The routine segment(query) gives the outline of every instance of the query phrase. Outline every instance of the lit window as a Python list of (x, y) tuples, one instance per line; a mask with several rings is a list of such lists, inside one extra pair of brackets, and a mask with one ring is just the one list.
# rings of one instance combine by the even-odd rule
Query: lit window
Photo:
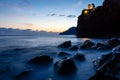
[(90, 12), (88, 10), (84, 10), (84, 14), (88, 14)]

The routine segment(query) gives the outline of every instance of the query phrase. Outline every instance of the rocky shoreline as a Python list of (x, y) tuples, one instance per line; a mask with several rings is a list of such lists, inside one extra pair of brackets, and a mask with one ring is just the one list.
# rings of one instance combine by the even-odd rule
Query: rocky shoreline
[[(89, 40), (87, 40), (80, 45), (82, 46), (76, 46), (71, 44), (71, 41), (67, 41), (59, 45), (58, 44), (58, 48), (66, 48), (70, 50), (76, 50), (80, 49), (87, 50), (110, 50), (110, 53), (109, 53), (105, 55), (101, 55), (101, 57), (93, 61), (93, 64), (97, 69), (95, 73), (96, 74), (92, 74), (94, 75), (92, 76), (87, 80), (120, 80), (120, 40), (116, 38), (111, 38), (113, 39), (108, 40), (103, 43), (95, 43)], [(32, 65), (30, 64), (37, 66), (48, 66), (52, 65), (54, 66), (53, 69), (55, 74), (63, 76), (66, 76), (75, 74), (76, 72), (79, 68), (78, 66), (77, 68), (75, 61), (83, 62), (87, 59), (86, 58), (85, 54), (77, 53), (73, 55), (70, 54), (65, 52), (61, 52), (57, 54), (57, 57), (59, 57), (62, 59), (55, 62), (52, 61), (55, 59), (47, 55), (41, 55), (33, 58), (28, 61), (27, 64)], [(24, 78), (30, 74), (33, 70), (26, 70), (28, 71), (24, 71), (19, 74), (14, 78), (17, 80), (22, 80), (22, 78)], [(15, 50), (20, 50), (18, 49), (17, 49)]]

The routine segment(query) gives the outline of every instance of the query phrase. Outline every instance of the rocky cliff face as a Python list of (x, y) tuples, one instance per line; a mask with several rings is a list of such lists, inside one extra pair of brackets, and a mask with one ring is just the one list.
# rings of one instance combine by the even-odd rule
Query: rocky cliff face
[(87, 13), (86, 14), (84, 9), (82, 13), (78, 18), (77, 31), (77, 36), (80, 37), (119, 37), (120, 35), (120, 28), (119, 30), (120, 26), (120, 0), (104, 0), (103, 5), (101, 6), (96, 7), (94, 10), (88, 10), (89, 12)]

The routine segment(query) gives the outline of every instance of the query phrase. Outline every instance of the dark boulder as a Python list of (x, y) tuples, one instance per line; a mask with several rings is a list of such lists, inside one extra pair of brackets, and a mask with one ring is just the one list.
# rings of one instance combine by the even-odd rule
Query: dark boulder
[(95, 43), (89, 40), (86, 40), (81, 46), (80, 48), (83, 49), (92, 49), (95, 44)]
[(69, 49), (72, 50), (78, 50), (78, 47), (77, 46), (73, 46)]
[(72, 55), (70, 54), (65, 52), (61, 52), (57, 55), (60, 57), (66, 57)]
[(118, 47), (113, 48), (112, 52), (116, 53), (117, 51), (117, 53), (120, 52), (120, 45), (116, 46)]
[(113, 38), (107, 41), (107, 42), (112, 48), (117, 46), (120, 45), (120, 40), (116, 38)]
[(46, 55), (41, 55), (43, 56), (38, 56), (34, 58), (29, 61), (28, 62), (28, 63), (35, 64), (39, 64), (43, 65), (49, 63), (51, 63), (53, 60), (50, 56)]
[(71, 41), (65, 41), (65, 42), (59, 45), (58, 47), (63, 48), (67, 48), (71, 46)]
[(120, 61), (115, 60), (111, 60), (109, 61), (103, 65), (98, 68), (96, 72), (93, 76), (88, 79), (90, 80), (120, 80), (120, 75), (119, 77), (120, 73), (119, 75), (120, 71)]
[(15, 75), (15, 80), (22, 80), (24, 78), (30, 77), (29, 76), (32, 72), (32, 70), (27, 70), (22, 72), (21, 73), (16, 76)]
[(103, 50), (111, 50), (111, 47), (108, 45), (104, 43), (96, 43), (94, 47), (93, 46), (94, 49)]
[(113, 53), (114, 59), (119, 60), (120, 60), (120, 52), (115, 52), (117, 53)]
[(55, 72), (58, 74), (62, 75), (66, 75), (73, 74), (76, 70), (77, 69), (73, 59), (65, 59), (61, 60), (55, 63), (54, 68)]
[(78, 53), (74, 55), (73, 58), (74, 59), (80, 61), (81, 61), (85, 60), (85, 56), (82, 54)]
[(90, 76), (89, 80), (120, 80), (120, 53), (110, 53), (106, 55), (102, 55), (101, 59), (99, 59), (96, 73), (91, 77)]
[(93, 62), (96, 67), (100, 67), (101, 66), (105, 63), (113, 58), (113, 53), (108, 53), (110, 54), (102, 55), (101, 58), (99, 58), (93, 61)]

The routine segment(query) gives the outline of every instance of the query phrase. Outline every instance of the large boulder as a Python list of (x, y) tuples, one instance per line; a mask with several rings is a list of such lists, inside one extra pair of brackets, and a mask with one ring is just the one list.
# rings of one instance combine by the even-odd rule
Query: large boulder
[(96, 43), (94, 47), (92, 48), (99, 50), (111, 50), (111, 47), (108, 45), (104, 43)]
[(120, 40), (116, 38), (113, 38), (107, 41), (107, 42), (112, 48), (117, 46), (120, 45)]
[(63, 48), (67, 48), (71, 46), (71, 41), (65, 41), (65, 42), (59, 45), (58, 47)]
[(95, 43), (89, 40), (86, 40), (81, 46), (80, 48), (83, 49), (92, 49), (95, 44)]
[(66, 75), (73, 74), (76, 70), (77, 68), (75, 64), (73, 59), (64, 59), (62, 60), (61, 60), (55, 63), (54, 68), (55, 72), (58, 74), (62, 75)]
[(41, 55), (43, 56), (38, 56), (34, 58), (27, 62), (33, 64), (37, 64), (40, 65), (38, 64), (42, 65), (47, 64), (52, 62), (53, 60), (50, 56), (46, 55)]
[(96, 67), (100, 67), (101, 66), (108, 61), (113, 57), (113, 53), (108, 53), (110, 54), (102, 55), (101, 58), (99, 58), (93, 61), (93, 63)]
[(27, 70), (25, 71), (24, 71), (19, 74), (15, 76), (15, 80), (23, 80), (25, 78), (29, 77), (29, 76), (32, 72), (34, 70)]
[(90, 76), (89, 80), (120, 80), (120, 53), (109, 53), (111, 54), (103, 55), (101, 58), (98, 62), (97, 70), (95, 74), (91, 77)]

